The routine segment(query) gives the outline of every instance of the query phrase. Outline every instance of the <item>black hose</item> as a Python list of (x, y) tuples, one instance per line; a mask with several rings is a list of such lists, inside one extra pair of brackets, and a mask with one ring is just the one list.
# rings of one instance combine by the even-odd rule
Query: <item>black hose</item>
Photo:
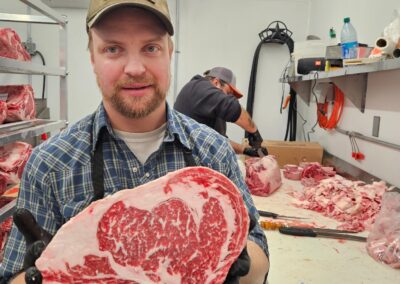
[(291, 118), (290, 120), (292, 109), (290, 105), (289, 104), (288, 115), (288, 116), (286, 128), (285, 136), (284, 140), (287, 141), (287, 140), (289, 133), (291, 122)]
[(295, 141), (296, 139), (297, 125), (297, 95), (296, 91), (292, 88), (290, 88), (290, 98), (288, 114), (287, 126), (284, 140), (287, 141), (289, 137), (289, 141)]
[[(46, 79), (46, 75), (43, 75), (43, 79), (42, 92), (42, 99), (46, 98), (45, 97), (45, 89)], [(42, 53), (37, 50), (36, 50), (33, 55), (36, 56), (34, 55), (39, 55), (42, 61), (42, 64), (45, 66), (46, 65), (44, 57)]]
[(261, 48), (264, 43), (264, 42), (261, 41), (258, 45), (256, 49), (255, 53), (253, 57), (253, 61), (251, 70), (249, 86), (248, 91), (247, 101), (246, 110), (250, 115), (252, 118), (253, 114), (254, 96), (255, 92), (257, 75), (257, 71), (258, 65), (259, 55)]
[[(291, 92), (291, 102), (289, 105), (292, 110), (291, 116), (287, 118), (291, 121), (290, 136), (289, 141), (295, 141), (296, 139), (297, 121), (296, 102), (297, 104), (296, 95)], [(290, 90), (292, 91), (293, 89)]]
[[(256, 49), (253, 58), (248, 91), (246, 110), (252, 118), (253, 114), (253, 110), (255, 93), (256, 85), (258, 64), (260, 51), (263, 44), (276, 43), (281, 45), (285, 44), (289, 47), (289, 52), (292, 53), (294, 49), (294, 43), (291, 37), (292, 33), (286, 26), (283, 22), (279, 21), (275, 21), (270, 23), (267, 28), (263, 31), (258, 34), (261, 40)], [(288, 135), (291, 142), (296, 140), (297, 118), (296, 96), (296, 92), (291, 88), (290, 92), (291, 94), (291, 98), (289, 103), (288, 120), (286, 132), (285, 137), (286, 142)], [(245, 137), (248, 138), (248, 134), (249, 133), (245, 132)], [(273, 27), (271, 26), (276, 25)]]

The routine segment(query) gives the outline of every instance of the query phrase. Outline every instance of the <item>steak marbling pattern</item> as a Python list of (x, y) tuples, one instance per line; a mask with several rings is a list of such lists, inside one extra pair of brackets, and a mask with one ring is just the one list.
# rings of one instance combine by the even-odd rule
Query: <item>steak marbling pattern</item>
[(234, 184), (222, 174), (205, 167), (192, 167), (179, 170), (134, 189), (123, 190), (93, 203), (61, 227), (36, 263), (44, 278), (44, 283), (223, 283), (232, 263), (236, 260), (246, 243), (249, 223), (248, 213), (240, 192)]

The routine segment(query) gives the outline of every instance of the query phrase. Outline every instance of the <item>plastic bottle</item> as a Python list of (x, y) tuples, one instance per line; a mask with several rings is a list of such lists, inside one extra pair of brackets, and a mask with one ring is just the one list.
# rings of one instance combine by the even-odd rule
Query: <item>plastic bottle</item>
[(344, 24), (341, 33), (341, 38), (342, 58), (344, 59), (348, 59), (357, 58), (357, 46), (358, 48), (357, 34), (356, 30), (350, 22), (350, 18), (346, 17), (345, 19), (344, 17)]

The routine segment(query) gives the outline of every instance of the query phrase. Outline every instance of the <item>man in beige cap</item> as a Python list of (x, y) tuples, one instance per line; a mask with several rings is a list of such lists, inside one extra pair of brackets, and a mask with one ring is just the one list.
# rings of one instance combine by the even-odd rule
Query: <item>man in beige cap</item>
[[(230, 179), (239, 188), (252, 219), (258, 219), (258, 213), (241, 175), (234, 153), (226, 139), (170, 108), (165, 101), (170, 82), (170, 67), (173, 48), (171, 37), (174, 31), (171, 23), (166, 0), (119, 1), (91, 0), (87, 18), (90, 58), (103, 100), (96, 111), (34, 149), (22, 177), (13, 228), (7, 243), (0, 269), (1, 281), (6, 281), (14, 274), (18, 274), (11, 283), (24, 283), (24, 277), (28, 283), (41, 283), (41, 274), (34, 266), (36, 260), (50, 240), (63, 224), (81, 211), (93, 201), (127, 188), (134, 188), (186, 166), (203, 165), (219, 171)], [(256, 222), (250, 229), (247, 247), (230, 269), (226, 283), (247, 283), (262, 283), (269, 269), (268, 248), (264, 233)]]

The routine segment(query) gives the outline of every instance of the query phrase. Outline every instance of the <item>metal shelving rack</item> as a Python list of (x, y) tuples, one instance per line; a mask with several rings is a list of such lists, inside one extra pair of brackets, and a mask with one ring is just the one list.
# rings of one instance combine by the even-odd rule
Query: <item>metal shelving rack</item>
[(313, 80), (317, 80), (318, 83), (328, 83), (332, 82), (338, 86), (361, 112), (364, 112), (365, 108), (366, 96), (369, 73), (376, 72), (400, 69), (400, 58), (396, 58), (394, 59), (390, 59), (382, 60), (377, 62), (360, 65), (349, 65), (340, 69), (327, 72), (318, 71), (311, 74), (299, 76), (285, 77), (280, 79), (280, 82), (287, 83), (296, 90), (296, 91), (309, 106), (311, 93), (311, 88)]
[(9, 203), (4, 206), (5, 207), (0, 208), (0, 223), (4, 222), (4, 221), (12, 215), (14, 211), (16, 203), (16, 198)]
[[(7, 22), (34, 24), (40, 24), (57, 25), (59, 28), (59, 51), (60, 57), (59, 62), (59, 66), (54, 67), (44, 66), (28, 62), (24, 62), (12, 59), (0, 57), (0, 74), (5, 73), (35, 75), (39, 75), (60, 76), (60, 116), (59, 120), (36, 119), (32, 120), (0, 125), (0, 146), (15, 141), (37, 136), (43, 133), (62, 129), (66, 127), (68, 119), (67, 98), (67, 18), (38, 0), (19, 0), (42, 15), (28, 15), (20, 14), (0, 13), (0, 21)], [(16, 202), (16, 200), (14, 200), (0, 209), (0, 223), (13, 214)]]

